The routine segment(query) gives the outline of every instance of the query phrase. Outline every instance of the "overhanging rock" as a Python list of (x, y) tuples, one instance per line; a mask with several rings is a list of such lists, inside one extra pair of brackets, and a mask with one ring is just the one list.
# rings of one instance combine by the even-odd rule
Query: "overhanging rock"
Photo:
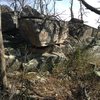
[(30, 41), (33, 45), (38, 47), (51, 45), (54, 44), (59, 44), (64, 42), (67, 38), (68, 33), (67, 22), (57, 21), (56, 20), (54, 21), (49, 20), (45, 19), (46, 20), (40, 19), (21, 19), (19, 25), (20, 25), (19, 28), (21, 32), (24, 36), (23, 36), (25, 39)]

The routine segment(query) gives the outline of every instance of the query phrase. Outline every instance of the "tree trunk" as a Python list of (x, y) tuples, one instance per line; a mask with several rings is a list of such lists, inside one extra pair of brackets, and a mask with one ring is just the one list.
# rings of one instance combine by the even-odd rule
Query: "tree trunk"
[(39, 6), (40, 4), (40, 10), (41, 14), (44, 14), (43, 7), (43, 2), (44, 1), (40, 0), (39, 4), (40, 2)]
[(6, 70), (6, 66), (4, 54), (4, 48), (3, 41), (2, 32), (1, 19), (1, 5), (0, 7), (0, 85), (2, 90), (6, 88), (7, 87), (7, 83)]
[(70, 10), (71, 14), (71, 19), (74, 18), (73, 9), (73, 0), (71, 0), (71, 6)]

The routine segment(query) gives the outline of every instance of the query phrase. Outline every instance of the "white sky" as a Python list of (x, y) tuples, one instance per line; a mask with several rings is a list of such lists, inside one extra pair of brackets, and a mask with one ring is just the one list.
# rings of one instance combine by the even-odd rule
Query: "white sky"
[[(70, 20), (70, 9), (69, 11), (70, 4), (70, 0), (63, 0), (62, 2), (60, 1), (56, 1), (57, 5), (56, 6), (57, 12), (59, 12), (66, 11), (61, 15), (63, 19)], [(86, 14), (87, 15), (83, 17), (83, 18), (85, 22), (85, 24), (88, 24), (89, 25), (97, 28), (99, 24), (98, 22), (97, 24), (97, 20), (98, 20), (100, 16), (90, 11), (85, 9)], [(75, 18), (79, 18), (79, 4), (78, 0), (74, 0), (74, 5), (73, 9), (74, 15)], [(100, 0), (85, 0), (86, 2), (90, 4), (94, 7), (99, 8), (100, 6), (100, 2), (97, 1), (100, 1)]]
[[(65, 0), (59, 1), (55, 0), (56, 2), (56, 10), (57, 14), (60, 14), (61, 19), (68, 20), (70, 20), (70, 8), (69, 10), (70, 6), (70, 0)], [(98, 27), (99, 23), (97, 23), (97, 19), (98, 20), (100, 16), (88, 10), (85, 10), (87, 16), (84, 16), (83, 18), (85, 22), (85, 24), (87, 24), (94, 27)], [(75, 18), (79, 18), (79, 4), (78, 0), (74, 0), (74, 5), (73, 9), (74, 15)], [(84, 0), (93, 6), (97, 8), (100, 7), (100, 3), (97, 1), (100, 1), (100, 0)]]

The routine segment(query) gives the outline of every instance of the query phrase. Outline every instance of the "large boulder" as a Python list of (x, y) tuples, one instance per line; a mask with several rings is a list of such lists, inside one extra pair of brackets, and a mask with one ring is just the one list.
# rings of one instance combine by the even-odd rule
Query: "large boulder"
[(24, 8), (23, 6), (23, 9), (20, 15), (22, 17), (33, 17), (31, 16), (37, 17), (41, 17), (41, 15), (36, 9), (32, 9), (32, 7), (28, 5), (27, 4)]
[(11, 8), (5, 5), (3, 5), (1, 6), (2, 10), (1, 9), (2, 13), (2, 30), (3, 32), (10, 31), (14, 29), (15, 29), (15, 25), (13, 21), (12, 14), (13, 16), (12, 9)]
[[(68, 29), (67, 25), (68, 23), (64, 21), (60, 21), (56, 19), (49, 16), (41, 15), (37, 10), (33, 9), (29, 6), (25, 6), (20, 14), (20, 18), (18, 22), (18, 26), (19, 32), (16, 33), (21, 33), (20, 38), (22, 35), (23, 39), (24, 39), (32, 44), (32, 45), (37, 47), (46, 46), (57, 44), (61, 44), (65, 42), (68, 36), (67, 37), (68, 33)], [(9, 31), (10, 33), (10, 35), (12, 34), (11, 31), (13, 31), (14, 36), (16, 31), (16, 26), (15, 21), (18, 19), (14, 19), (15, 17), (14, 12), (7, 6), (2, 6), (2, 28), (3, 32), (8, 34)], [(8, 37), (12, 38), (12, 36), (8, 36), (7, 34)], [(35, 18), (32, 18), (33, 17)], [(14, 37), (15, 39), (15, 36)]]
[(100, 30), (87, 25), (82, 22), (84, 21), (75, 18), (71, 19), (68, 23), (69, 31), (69, 38), (66, 40), (70, 42), (67, 43), (70, 44), (73, 48), (75, 47), (77, 47), (75, 48), (80, 47), (84, 49), (87, 49), (92, 47), (98, 44), (98, 43), (100, 39)]
[(29, 6), (25, 6), (22, 11), (21, 14), (21, 19), (19, 21), (19, 27), (20, 31), (25, 39), (28, 41), (30, 41), (31, 44), (38, 47), (51, 45), (52, 44), (57, 44), (62, 43), (66, 40), (68, 33), (67, 22), (56, 20), (56, 19), (49, 16), (42, 15), (37, 11), (34, 9), (33, 9)]
[(68, 33), (67, 22), (56, 21), (56, 20), (54, 21), (46, 19), (23, 19), (19, 21), (21, 22), (20, 23), (19, 25), (21, 26), (19, 26), (21, 33), (25, 36), (23, 36), (26, 40), (30, 41), (32, 45), (39, 47), (43, 46), (47, 46), (53, 44), (57, 44), (64, 43), (64, 41), (66, 41)]

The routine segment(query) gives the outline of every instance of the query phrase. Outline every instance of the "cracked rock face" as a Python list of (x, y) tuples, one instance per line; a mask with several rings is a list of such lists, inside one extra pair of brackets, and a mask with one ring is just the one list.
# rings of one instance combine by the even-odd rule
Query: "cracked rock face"
[(57, 44), (64, 43), (67, 37), (68, 37), (68, 33), (67, 22), (61, 21), (56, 20), (51, 17), (49, 18), (50, 17), (45, 18), (47, 17), (41, 15), (40, 13), (28, 6), (27, 6), (23, 9), (21, 17), (22, 16), (27, 17), (28, 15), (28, 17), (32, 16), (36, 18), (29, 18), (31, 19), (27, 18), (21, 19), (19, 22), (19, 27), (20, 31), (25, 39), (29, 41), (30, 41), (31, 44), (38, 47), (51, 45), (53, 44)]
[[(24, 18), (23, 20), (23, 18), (18, 21), (18, 27), (20, 35), (21, 33), (22, 38), (29, 42), (34, 46), (40, 47), (43, 46), (48, 46), (54, 44), (60, 44), (65, 42), (68, 36), (68, 29), (67, 24), (69, 23), (62, 21), (56, 20), (51, 17), (49, 20), (49, 18), (45, 18), (45, 16), (43, 17), (40, 13), (28, 6), (26, 6), (23, 10), (20, 15), (22, 17), (31, 17), (29, 16), (38, 17), (42, 17), (40, 18)], [(8, 7), (3, 6), (2, 9), (2, 28), (3, 32), (7, 32), (9, 31), (16, 30), (16, 26), (14, 20), (15, 22), (14, 12), (12, 12), (12, 10)]]
[(24, 19), (20, 21), (20, 29), (22, 34), (26, 36), (23, 36), (26, 38), (27, 37), (28, 40), (34, 45), (38, 47), (43, 46), (47, 46), (53, 44), (57, 44), (64, 43), (64, 40), (65, 42), (68, 36), (68, 28), (66, 27), (67, 23), (63, 22), (63, 24), (64, 28), (61, 27), (63, 26), (59, 26), (56, 21), (54, 24), (52, 21), (48, 20), (47, 19), (44, 23), (44, 20), (38, 19)]

